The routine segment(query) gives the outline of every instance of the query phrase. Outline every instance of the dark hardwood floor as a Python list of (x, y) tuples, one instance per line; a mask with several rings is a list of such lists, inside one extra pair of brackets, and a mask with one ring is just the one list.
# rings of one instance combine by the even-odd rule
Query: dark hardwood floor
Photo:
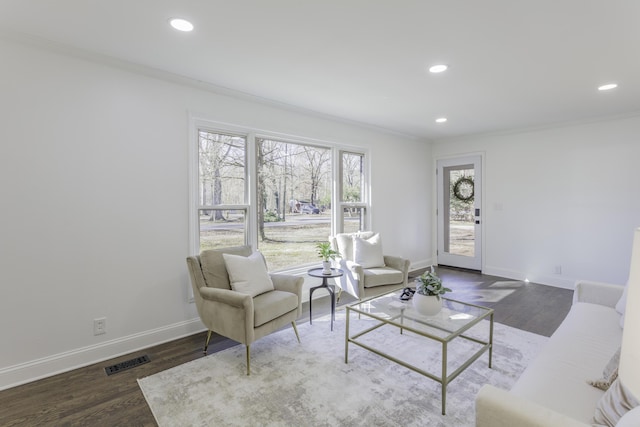
[[(156, 426), (155, 421), (139, 388), (136, 380), (201, 357), (205, 336), (203, 332), (144, 350), (0, 392), (0, 426)], [(448, 297), (491, 307), (495, 309), (495, 322), (547, 336), (552, 334), (565, 317), (571, 305), (573, 291), (536, 284), (519, 282), (469, 271), (439, 267), (438, 273), (453, 291)], [(151, 362), (108, 376), (104, 373), (105, 367), (140, 356), (145, 354), (149, 356)], [(210, 354), (238, 344), (215, 335), (209, 348)], [(329, 313), (329, 301), (326, 297), (314, 301), (314, 317)], [(339, 305), (348, 304), (356, 300), (344, 293)], [(309, 321), (308, 304), (304, 304), (304, 313), (299, 322)]]

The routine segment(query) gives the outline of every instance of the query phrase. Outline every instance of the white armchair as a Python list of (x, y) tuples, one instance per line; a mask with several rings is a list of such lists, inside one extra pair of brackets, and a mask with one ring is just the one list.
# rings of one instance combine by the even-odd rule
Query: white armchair
[(341, 257), (336, 259), (340, 269), (344, 270), (344, 275), (337, 280), (340, 289), (361, 300), (383, 294), (399, 288), (407, 287), (408, 280), (409, 260), (397, 256), (383, 255), (379, 233), (369, 232), (359, 232), (357, 233), (341, 233), (329, 238), (333, 248), (339, 252)]

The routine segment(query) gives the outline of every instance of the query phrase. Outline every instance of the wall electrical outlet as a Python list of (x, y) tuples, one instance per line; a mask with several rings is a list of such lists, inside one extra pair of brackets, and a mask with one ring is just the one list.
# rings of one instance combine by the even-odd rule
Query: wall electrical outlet
[(562, 274), (562, 266), (560, 265), (556, 265), (554, 268), (554, 270), (555, 274), (560, 275)]
[(98, 318), (94, 319), (93, 330), (94, 328), (94, 335), (97, 335), (106, 334), (106, 319), (107, 318), (103, 317), (102, 318)]

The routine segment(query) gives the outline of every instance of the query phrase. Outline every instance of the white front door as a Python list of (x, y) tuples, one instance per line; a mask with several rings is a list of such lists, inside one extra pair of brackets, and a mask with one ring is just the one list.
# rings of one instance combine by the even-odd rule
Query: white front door
[(438, 231), (437, 263), (443, 265), (476, 270), (482, 270), (481, 234), (482, 160), (482, 156), (470, 156), (457, 158), (443, 159), (437, 161), (437, 176), (438, 206), (437, 211)]

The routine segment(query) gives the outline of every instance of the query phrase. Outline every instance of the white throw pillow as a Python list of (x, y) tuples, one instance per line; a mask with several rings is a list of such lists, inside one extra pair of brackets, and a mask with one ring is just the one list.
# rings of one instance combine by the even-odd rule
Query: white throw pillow
[(639, 405), (638, 401), (622, 383), (618, 377), (600, 399), (597, 405), (594, 417), (595, 425), (602, 426), (614, 427), (625, 414)]
[(618, 349), (611, 358), (608, 363), (603, 370), (602, 377), (596, 380), (588, 380), (587, 382), (591, 385), (604, 391), (608, 390), (612, 383), (617, 379), (621, 348)]
[(623, 327), (624, 325), (624, 321), (626, 306), (627, 297), (628, 289), (628, 282), (624, 289), (623, 293), (621, 297), (618, 301), (615, 307), (615, 310), (621, 315), (620, 320), (620, 326)]
[(379, 233), (377, 233), (368, 239), (364, 239), (355, 235), (353, 238), (354, 256), (354, 262), (360, 265), (364, 268), (384, 267), (385, 266), (381, 240)]
[(246, 257), (224, 253), (223, 256), (225, 264), (229, 277), (232, 290), (250, 295), (254, 297), (263, 293), (274, 290), (274, 285), (267, 271), (262, 255), (258, 252), (255, 252), (248, 257)]

